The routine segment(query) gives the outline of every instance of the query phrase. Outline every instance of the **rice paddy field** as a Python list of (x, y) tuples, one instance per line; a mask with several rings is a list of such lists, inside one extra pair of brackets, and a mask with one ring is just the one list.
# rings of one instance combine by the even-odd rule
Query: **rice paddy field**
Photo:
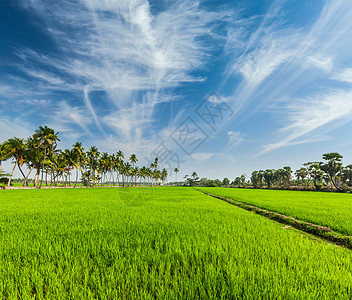
[(248, 189), (238, 188), (212, 188), (202, 187), (201, 190), (225, 197), (227, 197), (244, 203), (253, 205), (299, 219), (300, 220), (313, 223), (319, 225), (328, 227), (334, 230), (347, 235), (352, 235), (352, 194), (348, 194), (321, 192), (301, 191), (277, 190)]
[(352, 252), (345, 248), (330, 244), (265, 218), (201, 193), (190, 188), (161, 187), (157, 188), (118, 188), (30, 190), (10, 190), (0, 191), (0, 299), (166, 299), (237, 299), (341, 299), (350, 297), (352, 290)]

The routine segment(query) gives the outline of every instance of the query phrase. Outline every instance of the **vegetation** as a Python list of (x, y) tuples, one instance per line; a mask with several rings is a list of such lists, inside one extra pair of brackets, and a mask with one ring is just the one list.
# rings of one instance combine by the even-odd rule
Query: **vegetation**
[[(262, 217), (210, 197), (188, 188), (136, 188), (130, 189), (64, 189), (2, 191), (0, 224), (2, 245), (0, 249), (0, 298), (7, 299), (23, 298), (74, 299), (148, 299), (152, 298), (165, 299), (258, 298), (275, 299), (279, 298), (300, 299), (345, 299), (349, 297), (352, 287), (352, 251), (316, 240)], [(124, 197), (134, 197), (142, 189), (153, 191), (153, 197), (145, 203), (142, 198), (138, 205), (127, 206)], [(271, 191), (259, 191), (247, 190), (247, 192), (275, 192)], [(130, 195), (119, 193), (128, 190)]]
[(224, 180), (203, 178), (199, 179), (197, 173), (195, 177), (186, 175), (185, 185), (189, 186), (210, 187), (243, 187), (277, 189), (287, 189), (335, 191), (346, 192), (352, 191), (352, 165), (343, 166), (342, 161), (343, 156), (338, 153), (324, 153), (323, 158), (324, 162), (306, 162), (303, 167), (293, 172), (290, 166), (286, 166), (278, 170), (272, 169), (253, 171), (248, 181), (245, 174), (235, 178), (232, 182), (227, 178), (222, 179)]
[[(96, 146), (91, 146), (87, 152), (80, 142), (76, 142), (71, 149), (61, 150), (57, 148), (59, 139), (59, 135), (52, 129), (45, 126), (40, 126), (33, 135), (25, 140), (15, 137), (9, 139), (0, 145), (0, 168), (2, 161), (11, 160), (14, 165), (8, 178), (7, 185), (9, 187), (11, 183), (16, 166), (23, 177), (23, 186), (28, 186), (28, 180), (31, 173), (35, 170), (34, 187), (41, 188), (45, 179), (45, 185), (48, 185), (48, 174), (50, 177), (50, 186), (58, 186), (60, 181), (62, 186), (77, 186), (79, 177), (85, 186), (110, 185), (120, 184), (120, 177), (122, 180), (122, 186), (142, 184), (147, 185), (159, 184), (159, 181), (165, 182), (168, 175), (167, 169), (158, 170), (158, 158), (149, 166), (138, 167), (136, 164), (138, 160), (135, 154), (131, 154), (129, 161), (124, 161), (124, 153), (117, 151), (116, 154), (101, 153)], [(76, 173), (75, 182), (70, 181), (73, 170)], [(24, 175), (23, 166), (27, 166), (28, 173)]]
[(292, 180), (292, 172), (291, 168), (287, 166), (282, 169), (276, 170), (272, 169), (253, 171), (250, 178), (254, 188), (263, 188), (265, 185), (268, 189), (274, 186), (289, 189), (294, 184), (310, 189), (310, 184), (313, 183), (315, 190), (320, 190), (324, 188), (330, 190), (335, 189), (339, 191), (347, 191), (351, 190), (352, 184), (352, 165), (343, 166), (341, 161), (343, 156), (335, 152), (323, 154), (323, 159), (325, 162), (306, 162), (303, 167), (295, 171), (296, 180)]
[(218, 195), (230, 198), (240, 202), (253, 205), (299, 219), (300, 220), (323, 226), (328, 227), (338, 232), (352, 236), (352, 195), (348, 194), (299, 191), (262, 190), (244, 189), (212, 188), (202, 188), (202, 190)]

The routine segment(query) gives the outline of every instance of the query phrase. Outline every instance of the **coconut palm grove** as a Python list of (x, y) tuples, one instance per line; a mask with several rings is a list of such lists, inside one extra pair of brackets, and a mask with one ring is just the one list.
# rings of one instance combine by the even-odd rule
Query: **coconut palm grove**
[(76, 0), (1, 0), (0, 8), (0, 299), (350, 299), (352, 294), (352, 32), (352, 2), (348, 0), (218, 0)]

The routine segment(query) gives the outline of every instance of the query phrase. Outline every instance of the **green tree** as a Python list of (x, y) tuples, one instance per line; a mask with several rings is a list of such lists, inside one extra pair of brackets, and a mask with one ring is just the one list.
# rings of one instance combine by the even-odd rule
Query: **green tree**
[(167, 170), (164, 168), (163, 168), (161, 172), (161, 179), (164, 183), (166, 181), (168, 174)]
[(254, 188), (258, 188), (260, 186), (260, 182), (259, 173), (258, 171), (253, 171), (251, 175), (250, 179), (254, 187)]
[(11, 138), (4, 142), (3, 151), (3, 156), (12, 157), (14, 161), (14, 166), (10, 175), (9, 178), (7, 186), (9, 187), (11, 184), (12, 177), (16, 167), (17, 165), (24, 178), (26, 177), (22, 171), (21, 167), (23, 164), (23, 158), (25, 154), (26, 149), (26, 145), (22, 139), (15, 137)]
[(223, 187), (224, 186), (228, 186), (230, 184), (230, 180), (228, 178), (224, 178), (222, 182)]
[(341, 159), (342, 161), (343, 156), (338, 153), (334, 152), (329, 153), (323, 154), (323, 159), (327, 162), (321, 166), (321, 169), (328, 175), (330, 180), (335, 187), (336, 189), (341, 190), (341, 188), (337, 185), (336, 180), (337, 182), (339, 172), (341, 171), (343, 167), (342, 164)]
[(175, 181), (177, 185), (177, 174), (179, 171), (179, 169), (177, 168), (174, 169), (175, 175)]
[(241, 178), (240, 177), (236, 177), (232, 183), (234, 185), (238, 187), (240, 187), (241, 183)]
[(47, 152), (47, 148), (51, 145), (57, 143), (57, 141), (60, 141), (58, 135), (58, 131), (56, 134), (53, 129), (46, 126), (42, 127), (43, 126), (39, 126), (39, 128), (35, 133), (35, 137), (39, 140), (38, 147), (43, 149), (43, 156), (42, 167), (41, 182), (39, 188), (43, 187), (42, 186), (43, 180), (44, 168)]
[(270, 169), (266, 169), (264, 175), (264, 179), (268, 188), (272, 188), (271, 187), (273, 183), (274, 175), (275, 170)]
[(80, 142), (76, 142), (72, 147), (73, 147), (72, 150), (71, 150), (74, 157), (74, 165), (76, 172), (76, 178), (74, 186), (74, 188), (76, 187), (78, 180), (78, 175), (80, 170), (81, 172), (81, 177), (83, 176), (83, 172), (82, 168), (84, 164), (85, 156), (85, 150), (81, 143)]
[(305, 178), (308, 176), (308, 170), (305, 168), (303, 167), (295, 171), (295, 177), (296, 175), (298, 182), (298, 186), (300, 182), (300, 179), (303, 186)]
[(288, 188), (290, 187), (290, 182), (292, 171), (291, 167), (287, 166), (286, 166), (284, 167), (283, 168), (283, 179), (285, 183), (285, 187)]
[(100, 152), (99, 152), (97, 147), (92, 145), (86, 155), (88, 159), (87, 162), (89, 165), (88, 180), (88, 184), (91, 185), (91, 180), (94, 186), (97, 182), (96, 181), (98, 173), (97, 172), (98, 163), (98, 159), (100, 155)]

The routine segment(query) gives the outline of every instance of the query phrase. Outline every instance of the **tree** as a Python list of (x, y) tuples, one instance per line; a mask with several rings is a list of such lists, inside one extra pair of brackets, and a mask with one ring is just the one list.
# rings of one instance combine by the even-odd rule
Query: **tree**
[(253, 171), (251, 175), (250, 179), (253, 184), (254, 188), (258, 188), (260, 184), (259, 172), (257, 171)]
[(223, 187), (224, 186), (228, 186), (230, 184), (230, 180), (228, 178), (224, 178), (222, 182)]
[(236, 177), (232, 183), (234, 185), (238, 187), (240, 187), (241, 183), (241, 178), (240, 177)]
[[(135, 164), (138, 160), (135, 154), (132, 154), (129, 159), (132, 165), (132, 168), (134, 168)], [(132, 185), (133, 183), (133, 175), (132, 177)], [(136, 181), (136, 178), (135, 179)]]
[(81, 172), (81, 177), (83, 176), (82, 165), (84, 164), (85, 154), (84, 149), (81, 142), (77, 142), (71, 147), (73, 147), (72, 150), (71, 150), (74, 157), (74, 166), (76, 170), (76, 178), (74, 188), (76, 187), (78, 179), (78, 175), (80, 169)]
[(11, 175), (3, 171), (1, 165), (0, 167), (0, 183), (3, 184), (7, 183), (8, 181), (8, 177)]
[(345, 166), (342, 172), (342, 177), (344, 181), (348, 186), (352, 186), (352, 164)]
[(285, 183), (285, 187), (288, 188), (290, 187), (290, 182), (292, 171), (291, 167), (287, 166), (286, 165), (283, 169), (283, 179)]
[(57, 143), (55, 142), (60, 141), (58, 137), (58, 131), (57, 133), (52, 129), (46, 126), (42, 127), (43, 126), (39, 126), (39, 128), (35, 133), (35, 137), (39, 140), (38, 147), (43, 149), (44, 156), (43, 154), (42, 168), (41, 181), (39, 188), (43, 187), (42, 186), (44, 170), (44, 166), (47, 152), (47, 147), (51, 145)]
[(240, 178), (242, 186), (245, 187), (246, 179), (246, 175), (244, 174), (242, 174)]
[(175, 175), (175, 181), (177, 185), (177, 174), (179, 171), (179, 169), (177, 168), (174, 169)]
[(308, 174), (308, 170), (305, 168), (303, 167), (301, 168), (297, 170), (296, 169), (295, 176), (296, 176), (298, 181), (298, 186), (301, 178), (301, 180), (302, 185), (304, 184), (304, 180), (307, 176)]
[(191, 175), (191, 177), (188, 177), (188, 175), (185, 176), (186, 180), (188, 186), (196, 186), (197, 182), (199, 179), (199, 178), (196, 172), (194, 171)]
[(96, 175), (97, 170), (96, 170), (98, 166), (97, 161), (100, 155), (100, 152), (99, 152), (97, 147), (92, 145), (87, 153), (87, 155), (89, 167), (90, 168), (88, 172), (88, 182), (89, 186), (92, 179), (93, 179), (93, 185), (95, 185), (97, 179), (95, 175)]
[(0, 168), (2, 163), (2, 162), (8, 159), (9, 158), (9, 154), (6, 148), (6, 143), (2, 143), (4, 144), (0, 144)]
[(266, 169), (264, 175), (264, 179), (266, 183), (268, 188), (270, 188), (272, 185), (274, 177), (274, 174), (275, 170), (270, 169)]
[(4, 154), (5, 152), (7, 157), (12, 157), (14, 160), (14, 166), (10, 175), (9, 178), (7, 186), (9, 187), (11, 184), (12, 177), (16, 167), (17, 165), (21, 172), (24, 178), (25, 178), (25, 176), (22, 171), (21, 167), (23, 164), (23, 158), (25, 153), (26, 147), (25, 143), (24, 143), (23, 139), (22, 139), (16, 137), (12, 138), (11, 138), (6, 141), (5, 140), (3, 152)]
[(343, 156), (338, 153), (334, 152), (329, 153), (323, 154), (323, 159), (327, 161), (326, 163), (321, 166), (321, 169), (328, 175), (330, 180), (335, 187), (336, 189), (341, 190), (341, 188), (336, 183), (339, 172), (342, 170), (342, 164), (341, 159), (342, 161)]
[(161, 172), (161, 179), (164, 183), (167, 178), (168, 174), (168, 173), (166, 169), (164, 167)]
[(316, 190), (320, 190), (322, 187), (323, 186), (322, 181), (324, 177), (324, 173), (321, 169), (322, 162), (312, 162), (309, 169), (315, 186)]

